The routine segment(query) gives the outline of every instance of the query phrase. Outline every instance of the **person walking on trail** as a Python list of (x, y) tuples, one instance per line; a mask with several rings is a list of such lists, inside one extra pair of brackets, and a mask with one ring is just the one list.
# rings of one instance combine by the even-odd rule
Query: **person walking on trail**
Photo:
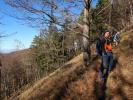
[(111, 33), (109, 31), (105, 31), (107, 32), (104, 32), (104, 34), (101, 34), (103, 35), (99, 37), (96, 44), (96, 51), (99, 56), (101, 56), (101, 61), (102, 61), (101, 65), (99, 69), (99, 74), (101, 79), (103, 80), (107, 77), (105, 76), (110, 73), (113, 65), (113, 60), (112, 45), (112, 41), (113, 43)]
[(115, 33), (113, 37), (113, 41), (115, 46), (118, 46), (119, 41), (120, 37), (119, 34), (120, 36), (120, 32), (116, 32), (118, 33)]

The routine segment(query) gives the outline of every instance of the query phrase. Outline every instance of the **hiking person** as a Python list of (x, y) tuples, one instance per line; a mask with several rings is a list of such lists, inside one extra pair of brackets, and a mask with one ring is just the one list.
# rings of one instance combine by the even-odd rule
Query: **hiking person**
[(99, 56), (101, 56), (101, 62), (102, 60), (101, 65), (99, 69), (99, 74), (101, 79), (103, 80), (107, 77), (104, 76), (109, 73), (110, 73), (111, 70), (113, 65), (113, 61), (112, 46), (112, 37), (110, 32), (109, 31), (105, 31), (103, 35), (102, 33), (102, 36), (99, 37), (96, 44), (96, 51)]
[(120, 32), (118, 32), (114, 34), (113, 37), (113, 41), (115, 46), (119, 46), (118, 45), (120, 37), (119, 34), (120, 36)]

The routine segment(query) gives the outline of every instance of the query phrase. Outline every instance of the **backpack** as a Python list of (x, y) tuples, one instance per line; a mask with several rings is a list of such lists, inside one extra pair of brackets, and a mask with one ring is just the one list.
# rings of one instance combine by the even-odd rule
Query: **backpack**
[(96, 41), (96, 52), (98, 55), (102, 56), (102, 51), (103, 47), (102, 43), (103, 44), (102, 42), (103, 38), (102, 37), (98, 37)]

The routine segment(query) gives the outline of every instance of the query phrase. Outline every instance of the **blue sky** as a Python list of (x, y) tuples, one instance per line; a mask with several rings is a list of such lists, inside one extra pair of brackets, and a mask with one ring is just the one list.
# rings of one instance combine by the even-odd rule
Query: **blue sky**
[[(0, 13), (0, 22), (2, 22), (2, 25), (0, 25), (0, 32), (4, 32), (6, 34), (11, 34), (13, 35), (10, 35), (10, 36), (0, 39), (0, 52), (9, 52), (15, 49), (16, 49), (16, 44), (15, 40), (18, 40), (25, 46), (21, 48), (23, 49), (25, 48), (29, 48), (29, 47), (35, 35), (36, 35), (40, 32), (37, 29), (29, 27), (28, 25), (22, 25), (22, 23), (13, 18), (6, 15)], [(0, 0), (0, 9), (4, 9), (9, 11), (13, 11), (9, 9), (12, 9), (8, 7), (1, 1), (3, 0)], [(95, 5), (97, 0), (92, 0), (94, 1), (93, 5)], [(15, 33), (17, 34), (13, 34), (11, 33)]]
[[(21, 47), (22, 49), (27, 48), (29, 48), (30, 45), (34, 37), (34, 36), (38, 34), (38, 30), (30, 27), (27, 25), (22, 25), (22, 23), (13, 18), (8, 16), (9, 15), (0, 14), (0, 22), (2, 22), (2, 25), (0, 25), (0, 32), (2, 32), (6, 34), (13, 34), (7, 37), (3, 37), (5, 38), (0, 39), (0, 51), (3, 52), (9, 52), (15, 49), (16, 49), (16, 44), (15, 40), (19, 40), (24, 46), (25, 47)], [(8, 8), (1, 0), (0, 2), (0, 9), (8, 9), (8, 11), (11, 11), (10, 8)], [(16, 33), (14, 34), (11, 33)]]

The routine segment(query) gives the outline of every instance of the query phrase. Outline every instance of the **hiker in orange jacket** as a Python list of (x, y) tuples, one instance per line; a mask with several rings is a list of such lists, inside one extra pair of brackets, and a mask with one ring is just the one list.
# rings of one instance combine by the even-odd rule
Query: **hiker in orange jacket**
[(111, 33), (108, 31), (106, 31), (102, 36), (101, 41), (100, 39), (101, 43), (101, 50), (102, 48), (101, 53), (101, 57), (102, 61), (99, 71), (100, 78), (103, 80), (105, 79), (105, 75), (106, 75), (104, 72), (104, 71), (110, 73), (111, 70), (113, 65), (113, 60), (112, 45), (113, 41), (112, 40)]

